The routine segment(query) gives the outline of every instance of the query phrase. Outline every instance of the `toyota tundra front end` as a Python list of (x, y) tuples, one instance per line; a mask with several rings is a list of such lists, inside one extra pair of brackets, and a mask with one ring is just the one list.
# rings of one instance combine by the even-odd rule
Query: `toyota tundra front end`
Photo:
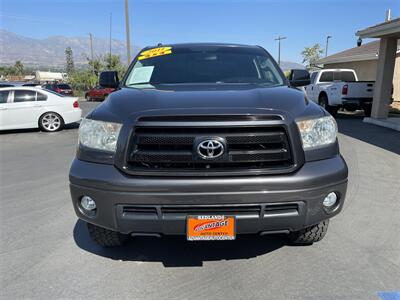
[(339, 152), (336, 121), (324, 110), (308, 100), (296, 87), (309, 82), (306, 77), (288, 82), (275, 62), (265, 50), (257, 46), (222, 44), (180, 44), (146, 48), (135, 58), (121, 83), (114, 72), (103, 73), (100, 77), (100, 85), (118, 89), (84, 119), (80, 125), (78, 151), (70, 171), (70, 187), (73, 205), (78, 217), (87, 223), (91, 238), (101, 246), (119, 246), (131, 235), (185, 235), (189, 241), (212, 240), (231, 240), (242, 234), (259, 234), (286, 233), (294, 243), (311, 243), (321, 240), (326, 232), (329, 220), (342, 209), (346, 194), (348, 169)]

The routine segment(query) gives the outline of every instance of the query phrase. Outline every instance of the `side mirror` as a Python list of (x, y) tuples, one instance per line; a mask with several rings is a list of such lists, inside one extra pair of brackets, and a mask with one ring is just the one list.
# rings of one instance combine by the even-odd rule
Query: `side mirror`
[(310, 78), (310, 74), (307, 70), (299, 69), (294, 69), (290, 71), (289, 78), (288, 77), (291, 86), (294, 87), (299, 87), (309, 85), (311, 82)]
[(105, 72), (101, 72), (99, 76), (99, 84), (101, 87), (110, 88), (116, 88), (119, 86), (119, 82), (118, 73), (115, 71), (103, 71)]

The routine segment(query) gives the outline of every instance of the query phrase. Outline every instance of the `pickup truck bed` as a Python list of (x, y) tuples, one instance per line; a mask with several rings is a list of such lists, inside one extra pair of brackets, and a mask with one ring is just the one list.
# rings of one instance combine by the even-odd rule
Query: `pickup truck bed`
[(374, 85), (374, 81), (358, 81), (358, 77), (354, 70), (339, 69), (335, 70), (321, 70), (312, 74), (311, 79), (311, 84), (306, 87), (306, 93), (309, 99), (319, 104), (329, 111), (334, 116), (339, 108), (343, 108), (350, 111), (354, 111), (358, 109), (363, 109), (366, 115), (370, 115), (372, 104)]

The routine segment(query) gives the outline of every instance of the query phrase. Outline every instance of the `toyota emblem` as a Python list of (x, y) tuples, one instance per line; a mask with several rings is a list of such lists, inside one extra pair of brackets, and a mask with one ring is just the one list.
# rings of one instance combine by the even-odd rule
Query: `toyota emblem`
[(200, 157), (204, 159), (214, 159), (219, 157), (224, 154), (225, 147), (224, 147), (223, 143), (218, 140), (214, 139), (210, 139), (202, 141), (198, 144), (197, 148), (197, 152)]

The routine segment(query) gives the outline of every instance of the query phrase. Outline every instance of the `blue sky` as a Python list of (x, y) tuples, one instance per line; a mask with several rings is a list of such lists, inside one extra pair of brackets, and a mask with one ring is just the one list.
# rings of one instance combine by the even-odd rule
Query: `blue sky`
[[(274, 38), (281, 34), (288, 38), (282, 42), (282, 60), (301, 62), (300, 53), (304, 47), (319, 43), (324, 47), (327, 34), (333, 36), (330, 42), (329, 50), (330, 54), (355, 46), (356, 42), (355, 32), (360, 29), (384, 21), (386, 9), (391, 8), (393, 17), (400, 17), (400, 0), (250, 0), (130, 0), (131, 34), (132, 43), (138, 46), (154, 45), (159, 42), (165, 43), (186, 42), (231, 42), (260, 45), (266, 48), (273, 56), (277, 58), (278, 46)], [(43, 38), (54, 35), (77, 36), (86, 36), (89, 31), (95, 36), (107, 38), (109, 34), (109, 14), (113, 14), (113, 38), (125, 41), (124, 12), (124, 0), (0, 0), (0, 28), (8, 30), (28, 37)]]

